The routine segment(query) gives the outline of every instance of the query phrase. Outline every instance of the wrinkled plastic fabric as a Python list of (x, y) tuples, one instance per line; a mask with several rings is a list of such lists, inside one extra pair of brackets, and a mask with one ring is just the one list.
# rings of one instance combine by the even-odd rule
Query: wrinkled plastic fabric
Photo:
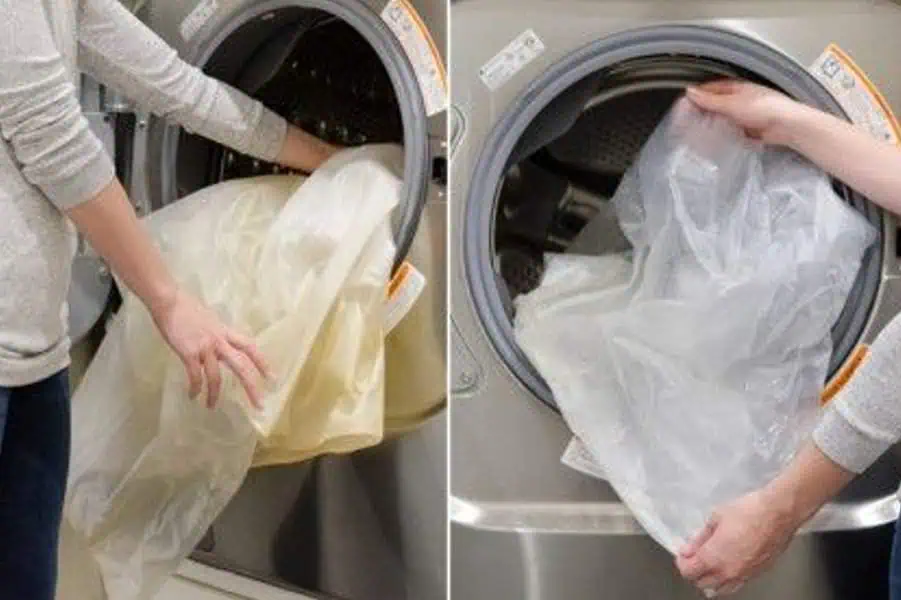
[(799, 156), (786, 151), (759, 148), (728, 123), (680, 102), (658, 127), (623, 180), (612, 201), (621, 227), (633, 250), (603, 256), (549, 255), (541, 286), (518, 299), (515, 332), (519, 344), (553, 391), (554, 397), (575, 438), (566, 455), (566, 463), (608, 480), (647, 531), (671, 553), (698, 531), (716, 506), (768, 482), (790, 459), (813, 429), (832, 348), (830, 330), (840, 314), (875, 230), (835, 194), (826, 176)]
[(347, 451), (379, 442), (382, 436), (384, 375), (383, 320), (385, 289), (395, 252), (389, 217), (400, 196), (402, 155), (397, 147), (371, 147), (339, 153), (307, 180), (283, 175), (227, 182), (203, 190), (151, 215), (146, 221), (177, 280), (219, 314), (223, 321), (252, 336), (276, 375), (264, 398), (265, 411), (252, 410), (235, 378), (224, 368), (221, 398), (214, 412), (188, 397), (184, 366), (163, 342), (142, 305), (128, 294), (73, 398), (73, 451), (66, 514), (74, 529), (84, 535), (99, 566), (109, 600), (149, 600), (196, 545), (242, 483), (262, 437), (311, 453)]

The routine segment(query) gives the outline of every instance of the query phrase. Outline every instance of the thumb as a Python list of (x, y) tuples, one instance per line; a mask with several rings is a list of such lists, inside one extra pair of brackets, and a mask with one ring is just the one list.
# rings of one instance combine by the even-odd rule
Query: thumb
[(695, 555), (698, 551), (714, 534), (719, 524), (720, 519), (718, 514), (714, 513), (708, 520), (703, 529), (679, 551), (680, 556), (684, 558), (690, 558)]
[(731, 96), (727, 94), (721, 94), (715, 93), (695, 87), (686, 88), (686, 96), (699, 108), (706, 111), (721, 114), (729, 114), (731, 105)]

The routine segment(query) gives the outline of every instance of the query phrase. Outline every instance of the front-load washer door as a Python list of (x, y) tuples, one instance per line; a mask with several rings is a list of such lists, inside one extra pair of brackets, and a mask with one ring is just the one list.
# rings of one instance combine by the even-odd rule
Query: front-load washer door
[[(443, 160), (443, 122), (447, 99), (447, 83), (442, 56), (424, 21), (405, 0), (298, 0), (169, 2), (156, 0), (143, 3), (138, 15), (186, 59), (212, 75), (254, 95), (298, 125), (331, 142), (342, 145), (400, 142), (405, 148), (404, 195), (394, 217), (399, 260), (407, 253), (419, 224), (433, 173)], [(135, 144), (136, 159), (155, 168), (135, 168), (134, 192), (148, 207), (168, 203), (207, 184), (229, 177), (272, 172), (274, 167), (228, 153), (160, 119), (148, 117)]]

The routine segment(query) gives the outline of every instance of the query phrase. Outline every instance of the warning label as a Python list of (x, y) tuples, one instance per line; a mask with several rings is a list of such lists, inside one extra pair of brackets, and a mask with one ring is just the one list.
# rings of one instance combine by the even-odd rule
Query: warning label
[(810, 68), (811, 73), (830, 91), (854, 123), (866, 129), (876, 138), (895, 144), (901, 142), (901, 129), (889, 105), (863, 71), (853, 61), (849, 55), (836, 45), (831, 44)]
[(480, 77), (485, 85), (493, 91), (502, 86), (526, 66), (545, 51), (545, 46), (534, 31), (530, 29), (522, 33), (503, 49), (482, 66), (479, 73)]
[[(901, 144), (901, 128), (889, 104), (865, 73), (851, 58), (848, 54), (835, 44), (830, 44), (811, 66), (810, 71), (833, 95), (853, 123), (863, 128), (876, 138), (894, 144)], [(859, 345), (839, 371), (827, 384), (821, 395), (821, 402), (825, 404), (831, 401), (851, 379), (859, 367), (867, 358), (870, 349), (865, 345)]]
[(390, 0), (382, 12), (382, 18), (399, 40), (413, 67), (425, 102), (427, 115), (431, 116), (446, 110), (449, 104), (447, 77), (446, 71), (437, 48), (420, 16), (406, 0)]

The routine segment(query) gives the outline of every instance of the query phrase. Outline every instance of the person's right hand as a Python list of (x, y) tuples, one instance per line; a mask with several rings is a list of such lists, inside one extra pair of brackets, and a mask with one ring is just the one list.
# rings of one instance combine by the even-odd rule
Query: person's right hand
[(702, 532), (681, 549), (676, 559), (676, 565), (683, 577), (695, 584), (709, 597), (732, 594), (737, 591), (750, 579), (768, 568), (785, 550), (803, 520), (777, 493), (765, 488), (746, 495), (719, 509), (710, 519)]
[(790, 124), (799, 115), (811, 109), (781, 93), (766, 87), (748, 82), (735, 80), (718, 80), (685, 90), (686, 95), (695, 105), (703, 110), (724, 116), (743, 129), (749, 137), (774, 145), (790, 145)]
[(221, 387), (220, 361), (225, 363), (237, 376), (254, 408), (262, 409), (262, 396), (259, 385), (261, 378), (270, 378), (271, 374), (261, 354), (250, 340), (222, 324), (217, 315), (193, 297), (181, 291), (176, 291), (169, 300), (150, 309), (154, 320), (165, 340), (181, 359), (185, 366), (189, 380), (191, 398), (196, 397), (202, 389), (205, 378), (207, 389), (207, 405), (211, 408), (215, 406), (219, 396)]
[(312, 173), (331, 157), (339, 151), (339, 147), (328, 143), (318, 138), (296, 126), (289, 124), (282, 147), (276, 160), (280, 164), (289, 168), (308, 173)]

